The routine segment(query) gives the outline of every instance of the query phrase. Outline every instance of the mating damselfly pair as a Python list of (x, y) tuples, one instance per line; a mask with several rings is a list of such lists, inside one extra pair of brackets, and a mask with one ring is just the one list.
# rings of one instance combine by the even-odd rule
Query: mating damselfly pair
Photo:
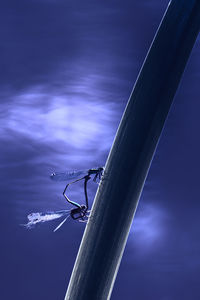
[[(87, 190), (87, 184), (89, 180), (93, 177), (93, 181), (98, 183), (100, 180), (104, 169), (103, 167), (100, 167), (87, 170), (71, 171), (60, 173), (55, 173), (51, 174), (50, 178), (54, 181), (64, 181), (67, 183), (63, 192), (63, 196), (68, 202), (75, 207), (70, 210), (66, 210), (43, 212), (32, 213), (27, 216), (29, 222), (24, 225), (28, 228), (32, 228), (34, 226), (38, 223), (40, 223), (53, 220), (64, 217), (61, 223), (55, 228), (54, 232), (58, 230), (65, 222), (71, 215), (72, 220), (77, 220), (80, 222), (87, 222), (89, 215), (89, 210)], [(80, 204), (69, 199), (66, 194), (66, 191), (70, 184), (77, 182), (84, 179), (84, 184), (85, 204)]]

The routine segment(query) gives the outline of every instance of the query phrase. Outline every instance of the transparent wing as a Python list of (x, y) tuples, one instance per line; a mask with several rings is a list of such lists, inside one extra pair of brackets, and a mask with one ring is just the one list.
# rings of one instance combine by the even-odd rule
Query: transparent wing
[(56, 232), (65, 222), (69, 217), (71, 215), (68, 215), (59, 225), (55, 228), (53, 232)]
[(51, 174), (50, 178), (55, 181), (65, 181), (67, 183), (85, 176), (88, 174), (88, 170), (76, 170), (72, 171), (60, 172)]
[(30, 229), (30, 228), (34, 227), (37, 223), (40, 223), (57, 219), (67, 215), (68, 217), (69, 213), (69, 210), (62, 210), (60, 211), (45, 212), (40, 212), (32, 213), (27, 216), (29, 222), (26, 224), (24, 224), (25, 227)]

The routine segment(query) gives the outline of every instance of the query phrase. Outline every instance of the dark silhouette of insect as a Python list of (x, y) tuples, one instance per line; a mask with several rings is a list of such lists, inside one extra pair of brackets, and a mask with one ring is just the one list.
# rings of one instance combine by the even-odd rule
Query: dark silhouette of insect
[[(54, 232), (58, 230), (65, 222), (71, 215), (72, 220), (77, 220), (80, 222), (87, 222), (89, 215), (89, 210), (87, 190), (87, 184), (90, 179), (94, 174), (93, 181), (96, 182), (100, 181), (104, 168), (100, 166), (99, 168), (89, 169), (90, 170), (73, 171), (62, 173), (54, 173), (49, 177), (53, 180), (58, 181), (70, 181), (65, 187), (64, 192), (63, 190), (63, 195), (68, 202), (75, 207), (70, 210), (66, 210), (43, 212), (32, 213), (28, 215), (28, 223), (24, 225), (27, 228), (31, 228), (38, 223), (54, 220), (63, 217), (65, 217), (63, 221), (55, 228)], [(67, 188), (72, 184), (81, 180), (84, 180), (84, 186), (85, 204), (80, 204), (69, 199), (66, 193)], [(77, 179), (73, 181), (70, 179)]]
[[(75, 206), (75, 208), (71, 209), (70, 214), (71, 218), (75, 220), (84, 221), (87, 219), (88, 215), (87, 216), (89, 206), (88, 205), (87, 185), (87, 182), (91, 179), (91, 175), (95, 175), (93, 179), (94, 183), (95, 182), (102, 177), (103, 167), (98, 167), (100, 168), (90, 169), (88, 170), (86, 175), (78, 179), (67, 184), (63, 192), (63, 195), (67, 201), (71, 204)], [(76, 202), (72, 201), (67, 197), (66, 192), (66, 191), (70, 184), (80, 181), (80, 180), (84, 180), (84, 188), (85, 200), (85, 204), (83, 204), (81, 205)]]

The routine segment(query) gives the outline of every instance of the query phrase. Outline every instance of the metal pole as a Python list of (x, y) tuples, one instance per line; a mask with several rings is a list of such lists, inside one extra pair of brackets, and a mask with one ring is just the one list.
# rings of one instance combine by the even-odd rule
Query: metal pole
[(182, 74), (200, 28), (200, 0), (173, 0), (169, 5), (150, 48), (131, 95), (124, 113), (106, 164), (105, 173), (96, 195), (90, 219), (86, 227), (66, 295), (65, 300), (109, 300), (124, 249), (131, 224), (152, 158), (171, 104)]

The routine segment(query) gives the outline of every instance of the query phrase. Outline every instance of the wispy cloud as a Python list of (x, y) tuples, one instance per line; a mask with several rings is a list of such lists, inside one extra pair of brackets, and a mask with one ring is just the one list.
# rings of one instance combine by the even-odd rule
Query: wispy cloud
[(146, 204), (142, 201), (139, 208), (133, 221), (129, 237), (132, 245), (137, 252), (141, 255), (145, 255), (150, 253), (154, 249), (161, 246), (166, 237), (166, 223), (170, 218), (169, 212), (167, 212), (161, 207), (155, 204)]

